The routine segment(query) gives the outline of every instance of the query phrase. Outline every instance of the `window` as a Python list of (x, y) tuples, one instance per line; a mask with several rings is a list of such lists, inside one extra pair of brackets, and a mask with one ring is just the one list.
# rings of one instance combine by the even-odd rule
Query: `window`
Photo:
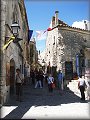
[(53, 45), (55, 45), (55, 35), (54, 37), (54, 41)]
[(12, 15), (13, 18), (12, 23), (17, 22), (18, 24), (18, 13), (16, 5), (15, 6), (13, 13), (13, 17)]
[(88, 60), (88, 66), (90, 69), (90, 60)]
[(54, 35), (54, 39), (55, 41), (55, 37)]

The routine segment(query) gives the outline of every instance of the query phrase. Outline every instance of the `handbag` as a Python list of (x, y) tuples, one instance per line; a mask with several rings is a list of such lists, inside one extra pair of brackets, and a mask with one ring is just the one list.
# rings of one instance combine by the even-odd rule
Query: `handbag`
[(53, 89), (54, 87), (55, 89), (55, 83), (51, 83)]

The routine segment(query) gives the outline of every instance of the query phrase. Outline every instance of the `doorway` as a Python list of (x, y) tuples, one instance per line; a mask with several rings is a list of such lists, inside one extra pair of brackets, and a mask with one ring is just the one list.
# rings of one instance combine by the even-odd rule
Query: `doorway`
[(15, 91), (15, 63), (13, 59), (11, 59), (10, 62), (10, 95), (13, 95)]

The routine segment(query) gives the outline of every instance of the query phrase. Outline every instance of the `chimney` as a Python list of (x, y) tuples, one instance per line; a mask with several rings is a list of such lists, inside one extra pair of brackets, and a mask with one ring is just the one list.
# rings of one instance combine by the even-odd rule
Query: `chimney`
[(55, 16), (53, 16), (52, 19), (52, 27), (56, 26), (55, 25)]
[(86, 21), (84, 21), (85, 26), (85, 30), (88, 30), (88, 27)]
[(56, 11), (55, 12), (55, 26), (58, 25), (58, 13), (60, 12)]

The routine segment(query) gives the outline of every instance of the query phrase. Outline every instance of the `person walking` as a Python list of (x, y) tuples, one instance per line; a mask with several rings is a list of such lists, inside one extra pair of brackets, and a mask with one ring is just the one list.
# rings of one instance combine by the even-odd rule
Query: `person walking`
[(33, 69), (30, 71), (30, 77), (32, 81), (32, 84), (35, 85), (35, 73)]
[(40, 71), (37, 71), (36, 74), (36, 82), (35, 87), (36, 89), (39, 85), (40, 88), (42, 88), (41, 80), (41, 76), (40, 73), (41, 75)]
[(41, 69), (39, 70), (40, 76), (41, 85), (43, 88), (43, 83), (44, 77), (43, 70)]
[(52, 82), (53, 83), (54, 83), (54, 79), (52, 75), (53, 74), (49, 74), (48, 79), (47, 77), (48, 87), (49, 92), (53, 92)]
[(58, 87), (61, 91), (62, 88), (62, 85), (63, 75), (61, 71), (62, 70), (59, 70), (57, 76), (57, 81), (58, 79), (57, 84), (58, 82)]
[(81, 100), (85, 100), (85, 92), (84, 94), (85, 90), (85, 79), (81, 77), (83, 76), (81, 74), (78, 80), (78, 89), (80, 89), (81, 96)]
[(22, 74), (21, 73), (19, 68), (17, 68), (16, 71), (16, 100), (20, 101), (21, 103), (22, 99), (22, 86), (24, 82), (24, 75)]

